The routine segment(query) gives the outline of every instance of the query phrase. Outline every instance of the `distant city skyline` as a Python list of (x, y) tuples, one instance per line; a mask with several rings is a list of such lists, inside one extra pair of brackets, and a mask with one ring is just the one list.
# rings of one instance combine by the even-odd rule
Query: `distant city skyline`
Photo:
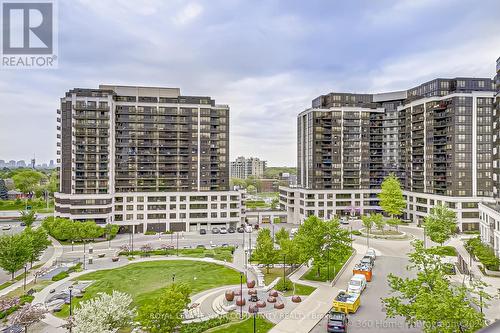
[[(24, 160), (4, 159), (0, 159), (0, 168), (31, 168), (33, 163), (31, 158), (29, 161)], [(35, 160), (35, 168), (55, 168), (57, 165), (54, 160), (49, 160), (48, 162), (44, 162), (36, 161), (36, 158)]]

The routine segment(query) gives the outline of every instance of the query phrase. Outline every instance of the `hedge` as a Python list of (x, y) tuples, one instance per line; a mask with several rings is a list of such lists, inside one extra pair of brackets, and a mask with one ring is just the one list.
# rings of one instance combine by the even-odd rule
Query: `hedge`
[(475, 237), (477, 238), (472, 238), (466, 241), (466, 249), (480, 261), (488, 270), (495, 271), (499, 271), (500, 262), (500, 258), (496, 257), (493, 249), (490, 245), (485, 244), (481, 241), (480, 237)]

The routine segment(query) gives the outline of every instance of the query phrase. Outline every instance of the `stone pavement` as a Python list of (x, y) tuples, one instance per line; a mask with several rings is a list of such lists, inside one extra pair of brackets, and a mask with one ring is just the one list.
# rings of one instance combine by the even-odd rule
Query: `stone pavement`
[(353, 246), (356, 252), (340, 273), (333, 282), (334, 287), (327, 283), (300, 280), (300, 277), (307, 271), (307, 267), (302, 267), (290, 276), (291, 281), (316, 287), (317, 289), (286, 317), (276, 325), (269, 333), (285, 333), (308, 332), (318, 323), (331, 308), (333, 300), (340, 289), (345, 289), (352, 275), (352, 268), (363, 256), (366, 251), (366, 246), (354, 243)]

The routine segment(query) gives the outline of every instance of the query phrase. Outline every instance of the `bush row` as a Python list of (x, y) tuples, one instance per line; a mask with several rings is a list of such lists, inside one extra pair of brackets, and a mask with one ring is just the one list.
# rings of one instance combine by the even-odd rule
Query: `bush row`
[(481, 241), (480, 237), (472, 238), (466, 241), (466, 249), (473, 255), (489, 270), (495, 271), (499, 271), (500, 262), (500, 258), (496, 257), (493, 249), (490, 245), (485, 244)]
[(218, 316), (220, 317), (213, 318), (206, 321), (200, 322), (195, 322), (183, 325), (180, 329), (179, 333), (201, 333), (206, 331), (212, 328), (220, 326), (226, 324), (230, 322), (230, 320), (228, 316)]

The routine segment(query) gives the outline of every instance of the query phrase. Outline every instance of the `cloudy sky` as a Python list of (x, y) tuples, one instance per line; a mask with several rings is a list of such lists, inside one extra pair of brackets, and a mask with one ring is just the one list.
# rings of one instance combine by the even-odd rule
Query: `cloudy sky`
[(75, 87), (97, 87), (100, 83), (178, 87), (184, 95), (210, 95), (219, 103), (231, 105), (231, 158), (241, 155), (253, 155), (268, 160), (271, 166), (296, 165), (296, 114), (309, 106), (313, 97), (333, 91), (376, 92), (405, 89), (433, 78), (462, 76), (493, 77), (495, 68), (495, 61), (500, 55), (500, 2), (496, 0), (425, 0), (309, 1), (167, 0), (59, 0), (59, 68), (55, 70), (0, 70), (0, 159), (28, 159), (35, 153), (38, 160), (43, 162), (56, 158), (56, 111), (59, 99), (69, 89)]

